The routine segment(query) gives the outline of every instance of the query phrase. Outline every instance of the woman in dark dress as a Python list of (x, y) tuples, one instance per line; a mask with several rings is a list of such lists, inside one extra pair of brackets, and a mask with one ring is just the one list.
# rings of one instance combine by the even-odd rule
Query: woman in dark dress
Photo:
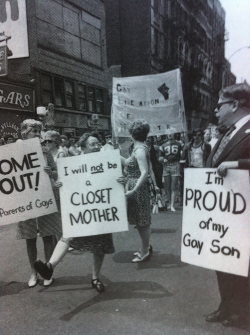
[[(112, 234), (104, 234), (98, 235), (84, 237), (64, 238), (62, 237), (57, 244), (55, 249), (48, 263), (44, 263), (39, 259), (35, 261), (34, 266), (37, 271), (42, 277), (46, 279), (50, 279), (56, 266), (62, 259), (67, 252), (69, 247), (71, 247), (75, 249), (93, 253), (92, 287), (96, 289), (98, 292), (102, 292), (105, 290), (103, 285), (99, 279), (100, 270), (103, 263), (104, 258), (105, 254), (110, 254), (115, 252), (112, 238)], [(86, 154), (100, 151), (101, 144), (97, 138), (90, 133), (86, 133), (81, 137), (79, 142), (83, 152)], [(62, 183), (57, 183), (58, 187), (62, 186)]]

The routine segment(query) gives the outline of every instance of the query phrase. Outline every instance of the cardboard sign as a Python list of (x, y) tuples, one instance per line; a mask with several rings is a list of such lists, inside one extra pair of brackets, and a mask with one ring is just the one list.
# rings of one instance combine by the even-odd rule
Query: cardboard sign
[(224, 272), (244, 276), (248, 276), (250, 245), (250, 226), (249, 222), (250, 212), (250, 197), (249, 172), (245, 170), (229, 170), (225, 178), (220, 178), (215, 169), (205, 169), (192, 168), (184, 170), (184, 189), (183, 212), (182, 246), (181, 251), (181, 261), (199, 266)]
[(46, 166), (39, 139), (35, 138), (29, 140), (21, 141), (11, 144), (5, 145), (0, 147), (0, 206), (0, 226), (49, 214), (57, 211), (57, 208), (49, 176), (45, 172), (43, 168)]
[(59, 178), (63, 185), (60, 189), (61, 213), (62, 217), (63, 235), (65, 237), (87, 236), (124, 231), (128, 231), (128, 226), (126, 206), (124, 190), (124, 186), (115, 180), (122, 175), (120, 154), (118, 150), (113, 150), (108, 152), (108, 156), (106, 152), (99, 152), (64, 158), (57, 161), (58, 167)]
[(180, 70), (178, 69), (166, 73), (151, 75), (121, 78), (113, 78), (113, 93), (112, 116), (112, 129), (116, 137), (130, 137), (128, 130), (135, 119), (145, 119), (150, 125), (150, 136), (181, 132), (186, 130), (186, 123), (181, 82), (180, 74)]

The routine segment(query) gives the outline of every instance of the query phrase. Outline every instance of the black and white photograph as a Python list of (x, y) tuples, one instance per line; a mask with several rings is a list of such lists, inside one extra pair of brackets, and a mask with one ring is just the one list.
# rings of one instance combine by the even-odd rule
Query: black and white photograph
[(250, 333), (250, 27), (250, 0), (0, 0), (0, 335), (245, 335)]

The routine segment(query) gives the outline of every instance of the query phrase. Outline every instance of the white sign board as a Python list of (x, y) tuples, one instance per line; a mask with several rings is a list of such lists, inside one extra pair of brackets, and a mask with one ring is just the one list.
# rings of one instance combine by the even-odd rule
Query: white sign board
[(191, 168), (184, 171), (184, 191), (181, 260), (184, 262), (199, 266), (224, 272), (244, 276), (248, 276), (250, 245), (250, 226), (249, 222), (250, 212), (250, 197), (249, 172), (245, 170), (229, 170), (226, 177), (222, 178), (217, 175), (216, 169), (205, 169)]
[(132, 77), (113, 78), (113, 93), (112, 116), (112, 128), (116, 137), (130, 137), (128, 130), (135, 119), (145, 119), (150, 125), (150, 136), (160, 135), (185, 131), (186, 129), (186, 124), (184, 107), (180, 73), (179, 69), (165, 73), (152, 75)]
[(17, 141), (16, 143), (0, 146), (0, 226), (17, 222), (49, 214), (57, 211), (57, 208), (49, 176), (45, 173), (44, 168), (46, 165), (39, 140), (38, 138), (22, 141)]
[(122, 175), (121, 160), (119, 150), (114, 150), (107, 152), (99, 152), (64, 158), (57, 161), (58, 167), (59, 179), (63, 185), (60, 189), (61, 213), (62, 217), (63, 237), (69, 237), (88, 236), (115, 232), (128, 231), (128, 226), (124, 187), (115, 180)]
[(12, 51), (13, 55), (7, 58), (20, 58), (29, 56), (28, 39), (27, 27), (26, 6), (26, 0), (11, 0), (13, 1), (5, 0), (1, 0), (0, 7), (0, 40), (2, 40), (4, 35), (12, 38), (8, 40), (8, 48)]

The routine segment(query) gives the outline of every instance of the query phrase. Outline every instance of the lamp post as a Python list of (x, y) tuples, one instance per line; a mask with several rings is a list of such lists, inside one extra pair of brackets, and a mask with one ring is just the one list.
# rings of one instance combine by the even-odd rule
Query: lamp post
[(236, 50), (228, 59), (228, 62), (231, 58), (231, 57), (241, 50), (243, 49), (250, 48), (250, 46), (245, 46), (243, 47), (242, 47)]

